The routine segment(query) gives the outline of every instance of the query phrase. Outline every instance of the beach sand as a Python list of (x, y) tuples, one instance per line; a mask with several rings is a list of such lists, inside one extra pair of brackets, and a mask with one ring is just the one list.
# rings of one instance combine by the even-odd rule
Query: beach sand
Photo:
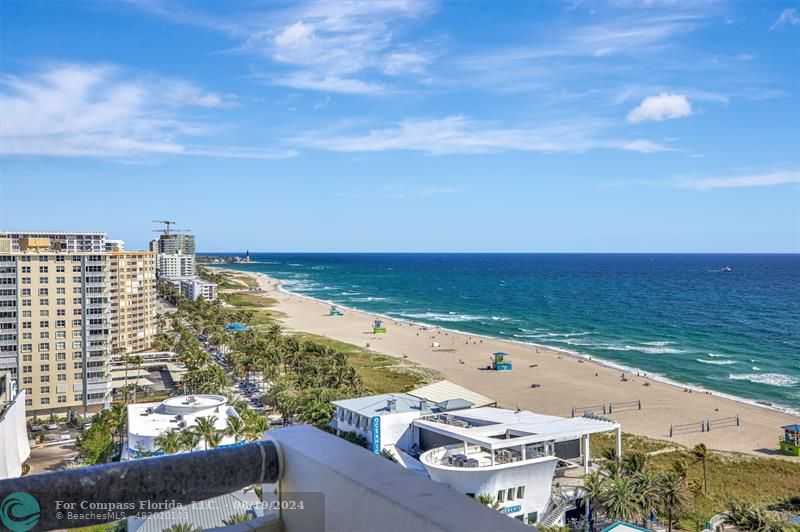
[[(488, 338), (431, 327), (425, 331), (420, 325), (383, 318), (387, 334), (373, 334), (371, 325), (375, 315), (342, 308), (344, 316), (328, 316), (328, 303), (284, 292), (278, 281), (265, 275), (234, 270), (239, 274), (255, 275), (266, 295), (278, 301), (272, 308), (286, 314), (282, 320), (287, 330), (307, 332), (332, 338), (396, 357), (401, 357), (438, 371), (447, 379), (496, 400), (501, 407), (525, 409), (540, 413), (570, 417), (572, 408), (626, 402), (641, 401), (641, 410), (635, 407), (621, 408), (605, 416), (621, 423), (623, 431), (689, 446), (704, 442), (709, 448), (797, 460), (776, 453), (783, 425), (800, 422), (798, 418), (789, 414), (696, 390), (690, 393), (684, 388), (626, 372), (623, 381), (622, 371), (552, 349)], [(508, 353), (513, 361), (513, 371), (487, 371), (491, 354), (497, 351)], [(713, 420), (739, 415), (740, 425), (714, 426)], [(670, 425), (694, 424), (689, 428), (669, 437)], [(711, 432), (700, 432), (701, 421), (711, 419)], [(603, 415), (600, 406), (593, 412)], [(440, 347), (431, 347), (435, 341)]]

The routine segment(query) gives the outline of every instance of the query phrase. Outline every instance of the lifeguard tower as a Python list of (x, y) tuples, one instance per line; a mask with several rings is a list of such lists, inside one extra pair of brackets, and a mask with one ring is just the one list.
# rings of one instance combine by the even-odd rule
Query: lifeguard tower
[(341, 316), (344, 314), (340, 311), (339, 311), (335, 305), (331, 305), (329, 311), (329, 315), (332, 316)]
[(373, 333), (376, 334), (385, 334), (386, 332), (386, 327), (382, 325), (382, 321), (379, 319), (375, 319), (373, 323)]
[(512, 370), (512, 364), (508, 354), (501, 352), (495, 352), (493, 355), (492, 369), (496, 371), (508, 371)]
[(794, 424), (782, 427), (785, 432), (783, 439), (780, 440), (780, 449), (781, 453), (792, 456), (800, 456), (800, 424)]

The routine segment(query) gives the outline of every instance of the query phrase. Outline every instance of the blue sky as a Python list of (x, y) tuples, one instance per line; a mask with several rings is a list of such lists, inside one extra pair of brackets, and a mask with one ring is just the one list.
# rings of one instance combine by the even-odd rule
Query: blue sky
[(157, 219), (173, 219), (196, 233), (199, 249), (211, 251), (475, 251), (800, 252), (800, 2), (657, 1), (439, 2), (428, 0), (385, 0), (374, 2), (163, 2), (156, 0), (56, 2), (8, 1), (2, 3), (0, 110), (0, 228), (102, 230), (138, 249), (145, 246)]

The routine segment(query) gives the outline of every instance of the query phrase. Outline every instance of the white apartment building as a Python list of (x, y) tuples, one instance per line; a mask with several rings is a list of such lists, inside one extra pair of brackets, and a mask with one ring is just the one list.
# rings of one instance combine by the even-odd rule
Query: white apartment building
[[(470, 400), (451, 396), (459, 390), (450, 383), (438, 383), (406, 394), (387, 394), (332, 402), (336, 408), (331, 426), (339, 433), (354, 432), (364, 437), (373, 453), (387, 451), (402, 465), (469, 496), (489, 495), (499, 503), (499, 511), (526, 524), (564, 524), (566, 513), (582, 495), (576, 487), (552, 489), (555, 473), (582, 467), (584, 472), (590, 471), (590, 434), (615, 431), (617, 438), (617, 456), (621, 454), (621, 427), (617, 422), (591, 415), (578, 418), (565, 418), (485, 406), (493, 401), (464, 389)], [(436, 403), (415, 393), (441, 399)]]
[(207, 301), (213, 301), (217, 299), (218, 285), (215, 283), (196, 278), (191, 279), (182, 279), (180, 282), (180, 290), (189, 299), (195, 300), (201, 297)]
[(102, 252), (106, 250), (106, 233), (102, 232), (63, 232), (41, 231), (0, 231), (0, 239), (6, 238), (11, 239), (12, 251), (16, 252), (20, 252), (20, 240), (24, 238), (45, 238), (50, 240), (55, 248), (64, 252)]
[(171, 279), (192, 277), (196, 275), (195, 254), (184, 254), (179, 252), (177, 253), (160, 253), (158, 256), (158, 277), (162, 279)]
[[(196, 426), (198, 417), (215, 417), (215, 428), (224, 431), (228, 417), (239, 417), (234, 408), (227, 405), (226, 397), (215, 395), (187, 395), (172, 397), (160, 403), (150, 403), (130, 404), (127, 408), (127, 435), (122, 454), (122, 460), (128, 460), (140, 457), (143, 451), (157, 455), (161, 454), (155, 440), (166, 431), (172, 429), (178, 431), (188, 430)], [(237, 444), (233, 437), (225, 435), (221, 440), (220, 447)], [(206, 447), (202, 440), (196, 449), (201, 450)]]

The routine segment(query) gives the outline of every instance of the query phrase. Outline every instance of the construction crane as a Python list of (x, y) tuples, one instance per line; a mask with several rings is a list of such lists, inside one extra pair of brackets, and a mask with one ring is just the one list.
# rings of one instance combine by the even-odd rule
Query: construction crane
[(186, 229), (172, 229), (171, 226), (177, 223), (175, 221), (159, 220), (153, 220), (153, 223), (160, 223), (165, 225), (165, 229), (152, 230), (155, 232), (160, 232), (166, 235), (170, 235), (170, 234), (178, 232), (189, 232), (192, 230)]

